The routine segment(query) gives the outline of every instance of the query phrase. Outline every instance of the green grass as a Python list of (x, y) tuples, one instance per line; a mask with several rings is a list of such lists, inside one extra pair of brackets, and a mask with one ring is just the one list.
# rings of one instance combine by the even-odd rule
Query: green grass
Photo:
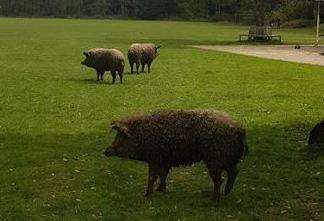
[[(223, 24), (178, 22), (36, 19), (0, 19), (0, 197), (0, 220), (302, 220), (319, 219), (323, 193), (323, 154), (308, 152), (305, 142), (307, 134), (311, 127), (324, 116), (324, 67), (261, 59), (225, 53), (201, 51), (185, 46), (192, 44), (222, 44), (236, 42), (239, 33), (246, 32), (247, 27)], [(139, 162), (105, 158), (102, 153), (113, 139), (113, 134), (108, 132), (108, 123), (113, 120), (139, 112), (145, 112), (162, 108), (214, 108), (224, 110), (247, 127), (250, 151), (246, 161), (240, 165), (241, 171), (232, 193), (218, 204), (203, 194), (202, 190), (212, 190), (212, 184), (202, 163), (192, 167), (174, 169), (169, 180), (168, 192), (164, 194), (156, 193), (149, 200), (142, 197), (146, 183), (146, 165)], [(155, 42), (164, 45), (159, 57), (153, 65), (151, 74), (130, 75), (127, 65), (124, 85), (110, 85), (107, 75), (105, 83), (97, 84), (92, 70), (80, 71), (81, 51), (95, 47), (117, 48), (125, 52), (130, 44), (134, 42)], [(285, 43), (313, 43), (313, 33), (312, 29), (281, 30)]]

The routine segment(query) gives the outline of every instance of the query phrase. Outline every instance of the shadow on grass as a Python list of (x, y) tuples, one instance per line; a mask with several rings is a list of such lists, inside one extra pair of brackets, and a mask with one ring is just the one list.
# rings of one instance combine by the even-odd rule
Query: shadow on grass
[[(112, 136), (114, 135), (105, 130), (105, 131), (98, 133), (66, 134), (45, 134), (35, 135), (4, 133), (0, 134), (0, 143), (3, 150), (10, 151), (14, 148), (13, 154), (14, 153), (20, 150), (24, 151), (37, 150), (42, 151), (57, 152), (58, 150), (67, 151), (83, 151), (92, 152), (101, 148), (102, 152), (108, 143), (107, 139), (107, 135)], [(310, 150), (307, 143), (308, 134), (313, 125), (301, 122), (294, 122), (287, 125), (281, 124), (271, 125), (252, 128), (248, 128), (247, 136), (250, 149), (248, 156), (256, 151), (262, 155), (262, 153), (274, 151), (280, 155), (281, 150), (284, 154), (288, 150), (305, 157), (305, 159), (315, 159), (324, 151), (318, 151)], [(71, 79), (72, 81), (81, 82), (89, 84), (97, 84), (95, 80), (89, 79), (80, 80), (78, 79)]]
[(115, 85), (119, 85), (120, 83), (119, 79), (117, 77), (115, 84), (112, 84), (112, 80), (111, 79), (107, 79), (107, 78), (102, 81), (99, 81), (99, 83), (96, 79), (92, 78), (94, 79), (83, 79), (75, 78), (71, 78), (67, 80), (72, 82), (79, 83), (93, 85), (99, 85), (97, 86), (104, 85), (109, 85), (113, 86)]
[[(170, 207), (170, 203), (177, 206), (172, 213), (178, 215), (177, 210), (196, 212), (208, 212), (212, 207), (224, 213), (232, 212), (237, 216), (241, 215), (237, 211), (249, 210), (257, 205), (261, 206), (260, 210), (266, 209), (270, 202), (279, 202), (274, 207), (280, 209), (282, 199), (289, 198), (294, 191), (306, 188), (310, 181), (302, 177), (319, 167), (318, 155), (310, 156), (308, 152), (304, 152), (307, 134), (312, 125), (302, 123), (292, 123), (283, 125), (274, 125), (253, 127), (248, 130), (250, 151), (245, 162), (243, 162), (237, 181), (230, 195), (222, 198), (219, 204), (211, 199), (208, 189), (212, 189), (211, 179), (202, 173), (200, 164), (188, 169), (193, 172), (188, 173), (181, 168), (173, 171), (173, 183), (169, 179), (167, 192), (162, 194), (155, 191), (151, 199), (145, 199), (142, 194), (146, 183), (146, 171), (142, 172), (144, 165), (136, 162), (122, 161), (117, 158), (105, 158), (102, 153), (112, 140), (113, 135), (110, 134), (108, 140), (106, 131), (70, 134), (57, 134), (49, 133), (37, 135), (17, 134), (0, 134), (0, 141), (3, 147), (1, 156), (4, 170), (11, 168), (26, 170), (29, 166), (45, 167), (50, 162), (71, 163), (75, 161), (77, 165), (82, 164), (86, 176), (92, 177), (96, 182), (96, 188), (101, 189), (101, 197), (92, 194), (92, 200), (100, 201), (100, 205), (109, 205), (109, 209), (119, 211), (121, 207), (130, 208), (142, 207), (147, 204), (159, 209), (156, 215), (162, 217)], [(294, 183), (298, 179), (303, 179), (307, 183)], [(54, 167), (58, 170), (66, 170), (62, 167)], [(65, 181), (68, 173), (62, 173)], [(64, 157), (69, 158), (68, 162), (62, 161)], [(103, 172), (108, 169), (109, 164), (109, 173)], [(69, 199), (68, 195), (63, 199)], [(314, 162), (304, 162), (310, 160)], [(304, 204), (299, 204), (298, 208)], [(235, 207), (235, 211), (231, 210)]]
[[(135, 70), (134, 73), (129, 72), (131, 71), (125, 72), (124, 71), (124, 75), (137, 76), (144, 74), (151, 74), (146, 71), (148, 70), (146, 70), (143, 72), (139, 71), (138, 75)], [(151, 72), (152, 74), (152, 69)]]
[[(38, 135), (18, 134), (0, 134), (0, 146), (2, 150), (3, 166), (6, 162), (15, 163), (10, 160), (13, 155), (19, 164), (28, 165), (28, 160), (23, 161), (30, 156), (32, 161), (37, 160), (43, 161), (47, 158), (62, 158), (62, 155), (72, 153), (75, 155), (82, 154), (86, 154), (101, 158), (105, 149), (112, 141), (114, 134), (105, 130), (99, 133), (65, 134), (42, 134)], [(303, 161), (317, 161), (323, 154), (323, 150), (314, 151), (309, 148), (307, 144), (307, 137), (312, 125), (303, 123), (294, 123), (287, 125), (282, 125), (264, 126), (248, 129), (248, 140), (249, 152), (247, 156), (247, 165), (252, 165), (262, 162), (269, 162), (279, 169), (284, 169), (296, 160)]]
[(291, 136), (294, 142), (298, 147), (299, 145), (298, 151), (298, 155), (301, 160), (310, 160), (308, 161), (315, 160), (320, 156), (324, 156), (324, 148), (322, 147), (318, 148), (310, 147), (308, 144), (308, 140), (310, 131), (311, 131), (314, 126), (315, 125), (303, 123), (294, 123), (290, 125), (291, 126), (284, 129), (287, 131), (292, 132)]

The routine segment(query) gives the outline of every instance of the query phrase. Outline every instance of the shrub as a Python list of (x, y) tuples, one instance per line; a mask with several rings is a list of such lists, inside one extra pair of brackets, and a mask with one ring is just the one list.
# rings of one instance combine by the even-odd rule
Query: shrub
[(300, 28), (309, 27), (313, 25), (313, 21), (312, 20), (300, 19), (296, 19), (294, 20), (288, 21), (282, 24), (282, 27), (289, 28)]

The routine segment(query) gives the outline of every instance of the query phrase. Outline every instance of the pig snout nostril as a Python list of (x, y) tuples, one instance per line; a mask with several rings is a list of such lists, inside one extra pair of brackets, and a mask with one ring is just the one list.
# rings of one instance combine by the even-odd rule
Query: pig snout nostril
[(111, 148), (108, 148), (104, 151), (104, 155), (108, 157), (112, 155), (112, 153)]

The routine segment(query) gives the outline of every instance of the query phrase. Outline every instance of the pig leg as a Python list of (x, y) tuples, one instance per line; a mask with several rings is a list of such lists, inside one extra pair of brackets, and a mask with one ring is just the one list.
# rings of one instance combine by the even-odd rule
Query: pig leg
[(140, 64), (142, 65), (142, 68), (141, 73), (144, 73), (145, 67), (145, 63)]
[(159, 172), (158, 171), (157, 167), (153, 165), (149, 165), (148, 178), (148, 184), (145, 196), (148, 197), (153, 193), (153, 188), (156, 181), (158, 177)]
[(99, 83), (100, 79), (100, 70), (98, 69), (96, 70), (97, 76), (97, 80)]
[(139, 73), (140, 63), (138, 62), (136, 62), (136, 69), (138, 75)]
[(114, 70), (112, 70), (111, 73), (113, 79), (112, 84), (115, 84), (116, 76), (116, 71)]
[(169, 174), (170, 168), (162, 168), (162, 169), (159, 176), (160, 178), (160, 184), (158, 188), (157, 187), (157, 191), (161, 192), (165, 192), (166, 190), (166, 182), (168, 174)]
[(220, 194), (221, 180), (221, 172), (220, 168), (216, 165), (211, 164), (207, 164), (207, 166), (211, 179), (213, 180), (214, 186), (213, 198), (219, 202), (220, 198)]
[(121, 85), (123, 82), (123, 74), (119, 72), (118, 73)]
[(236, 165), (234, 165), (228, 168), (227, 169), (228, 179), (225, 189), (225, 195), (228, 195), (233, 187), (235, 181), (237, 176), (238, 172)]
[(123, 82), (123, 77), (124, 67), (120, 67), (118, 70), (118, 73), (121, 85)]
[(150, 69), (152, 62), (149, 62), (148, 65), (148, 73), (150, 73)]
[(131, 73), (132, 75), (134, 71), (133, 70), (134, 66), (134, 62), (131, 62), (130, 65), (131, 69)]
[(103, 81), (104, 72), (102, 71), (100, 75), (100, 80)]

